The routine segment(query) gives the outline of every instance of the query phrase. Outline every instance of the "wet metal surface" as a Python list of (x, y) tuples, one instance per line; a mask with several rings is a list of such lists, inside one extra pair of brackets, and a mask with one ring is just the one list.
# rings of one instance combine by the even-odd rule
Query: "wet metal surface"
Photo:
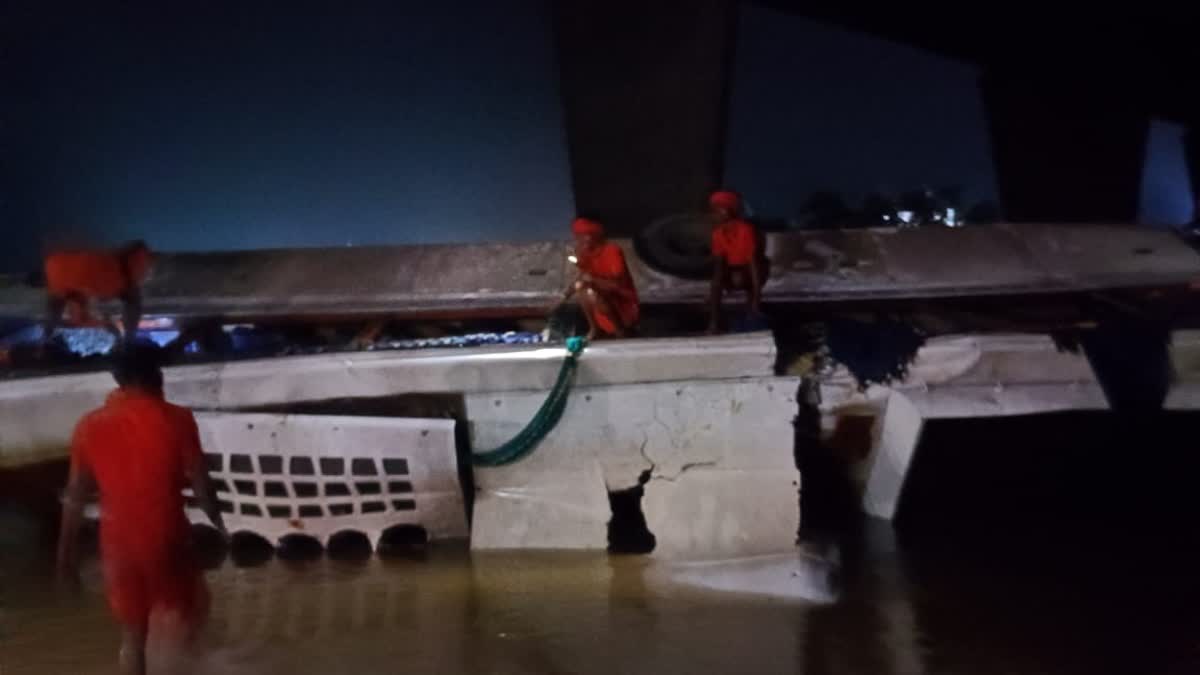
[[(1144, 228), (1104, 225), (1025, 225), (793, 232), (768, 235), (767, 252), (771, 260), (771, 278), (765, 290), (767, 300), (825, 302), (865, 299), (925, 298), (1058, 292), (1116, 288), (1185, 285), (1200, 274), (1200, 257), (1173, 233)], [(162, 255), (145, 289), (147, 312), (165, 315), (247, 317), (341, 316), (380, 313), (412, 316), (539, 315), (556, 300), (571, 272), (568, 242), (302, 249)], [(628, 241), (622, 243), (644, 304), (699, 303), (707, 296), (708, 281), (689, 281), (660, 271), (639, 258)], [(38, 316), (43, 305), (40, 290), (11, 286), (0, 289), (0, 316)]]

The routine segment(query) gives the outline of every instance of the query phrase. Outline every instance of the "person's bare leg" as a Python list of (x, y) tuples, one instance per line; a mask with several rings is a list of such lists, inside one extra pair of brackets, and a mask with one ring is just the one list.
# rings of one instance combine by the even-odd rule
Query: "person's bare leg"
[(176, 610), (155, 610), (151, 615), (149, 632), (145, 649), (145, 660), (147, 671), (151, 673), (169, 673), (173, 675), (183, 675), (192, 672), (199, 656), (196, 647), (202, 622)]
[[(626, 337), (626, 329), (617, 313), (614, 309), (606, 296), (589, 288), (589, 294), (593, 301), (594, 311), (608, 318), (614, 328), (613, 336), (617, 338), (622, 338)], [(589, 336), (589, 340), (593, 339)]]
[(123, 631), (119, 657), (121, 672), (126, 675), (145, 675), (146, 669), (145, 647), (146, 643), (146, 631), (142, 629), (135, 629), (126, 627)]
[(752, 284), (748, 271), (744, 268), (735, 268), (730, 271), (729, 278), (729, 286), (731, 290), (738, 291), (743, 291), (747, 293), (747, 302), (752, 308), (754, 301), (751, 288)]
[(595, 339), (598, 329), (595, 323), (594, 314), (596, 307), (596, 300), (597, 296), (592, 288), (585, 286), (576, 296), (587, 321), (589, 329), (586, 338), (589, 342)]
[(708, 302), (709, 321), (706, 333), (713, 336), (719, 331), (720, 308), (727, 268), (723, 259), (718, 258), (714, 264), (713, 276), (711, 280), (710, 291)]
[(122, 328), (124, 332), (124, 339), (126, 344), (130, 344), (136, 341), (137, 334), (142, 314), (142, 299), (140, 290), (135, 289), (122, 296), (123, 308)]
[(37, 357), (43, 357), (46, 346), (50, 341), (62, 320), (62, 315), (67, 303), (65, 298), (49, 295), (48, 294), (46, 306), (46, 315), (44, 319), (42, 335), (37, 350)]

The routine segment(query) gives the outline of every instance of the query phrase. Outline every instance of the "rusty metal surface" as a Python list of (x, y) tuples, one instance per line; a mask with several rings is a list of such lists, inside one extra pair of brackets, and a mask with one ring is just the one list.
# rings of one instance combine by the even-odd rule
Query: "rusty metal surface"
[[(1200, 256), (1172, 233), (1144, 228), (1100, 225), (1000, 225), (959, 228), (935, 228), (820, 231), (768, 235), (766, 248), (771, 261), (771, 277), (765, 289), (768, 300), (814, 302), (865, 299), (901, 299), (1071, 292), (1103, 289), (1183, 285), (1200, 275)], [(658, 273), (634, 257), (632, 265), (644, 302), (695, 302), (704, 299), (708, 282), (689, 282)]]
[(433, 311), (449, 309), (522, 307), (544, 303), (563, 287), (566, 261), (562, 246), (556, 243), (306, 249), (176, 255), (161, 261), (146, 287), (147, 309), (156, 313), (214, 313), (233, 315), (376, 312), (386, 310), (409, 311)]
[[(864, 299), (900, 299), (1046, 293), (1185, 284), (1200, 276), (1200, 256), (1172, 233), (1143, 228), (1101, 225), (999, 225), (973, 227), (824, 231), (772, 234), (766, 239), (773, 270), (766, 289), (767, 300), (816, 302)], [(162, 255), (145, 289), (147, 312), (160, 315), (246, 317), (377, 314), (414, 315), (516, 315), (533, 313), (553, 303), (569, 277), (568, 242), (302, 249)], [(639, 258), (628, 241), (622, 242), (644, 304), (697, 303), (705, 299), (709, 284), (661, 273)], [(43, 303), (40, 290), (11, 286), (0, 289), (0, 316), (37, 316)]]

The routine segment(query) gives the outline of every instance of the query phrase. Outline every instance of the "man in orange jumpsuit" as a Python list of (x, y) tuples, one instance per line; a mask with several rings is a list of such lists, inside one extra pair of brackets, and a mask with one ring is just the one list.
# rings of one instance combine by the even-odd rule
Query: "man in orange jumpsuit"
[(126, 341), (131, 342), (136, 334), (141, 315), (141, 286), (150, 269), (152, 255), (145, 243), (140, 241), (131, 243), (115, 251), (81, 250), (50, 253), (44, 260), (44, 272), (47, 288), (47, 317), (44, 325), (43, 340), (49, 340), (62, 319), (63, 310), (69, 307), (71, 323), (88, 326), (100, 324), (91, 316), (90, 305), (92, 300), (121, 300), (124, 306), (123, 327)]
[(212, 498), (212, 489), (201, 451), (197, 426), (191, 411), (164, 401), (158, 353), (152, 346), (126, 346), (116, 354), (113, 374), (119, 386), (102, 407), (86, 415), (77, 425), (72, 439), (70, 473), (65, 496), (58, 550), (58, 574), (63, 581), (76, 581), (78, 572), (76, 541), (85, 501), (98, 488), (101, 512), (100, 548), (107, 595), (111, 611), (123, 627), (120, 661), (124, 673), (145, 673), (145, 646), (153, 624), (156, 641), (176, 649), (190, 640), (207, 615), (208, 597), (201, 570), (192, 551), (190, 525), (184, 512), (183, 488), (189, 487), (215, 527), (225, 534), (224, 524)]
[(761, 315), (761, 292), (766, 280), (766, 260), (760, 244), (759, 234), (754, 226), (740, 217), (741, 199), (735, 192), (722, 190), (710, 194), (709, 205), (715, 219), (711, 237), (711, 249), (714, 261), (709, 303), (709, 333), (716, 333), (719, 325), (721, 301), (725, 290), (746, 290), (749, 297), (749, 309), (753, 315)]
[(627, 337), (636, 326), (639, 316), (639, 303), (637, 291), (620, 247), (605, 239), (603, 227), (596, 221), (578, 217), (571, 225), (575, 241), (575, 260), (579, 273), (577, 278), (564, 292), (561, 304), (576, 296), (589, 324), (588, 340), (594, 339), (599, 335)]

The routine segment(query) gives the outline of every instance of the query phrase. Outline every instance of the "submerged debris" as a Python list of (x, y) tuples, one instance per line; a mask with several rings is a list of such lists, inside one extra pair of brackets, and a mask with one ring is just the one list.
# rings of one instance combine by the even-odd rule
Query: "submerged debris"
[(825, 342), (831, 358), (847, 367), (862, 389), (874, 384), (883, 384), (904, 379), (908, 371), (908, 367), (915, 358), (919, 349), (925, 343), (925, 336), (913, 325), (894, 319), (880, 319), (870, 322), (844, 318), (837, 318), (826, 323)]

